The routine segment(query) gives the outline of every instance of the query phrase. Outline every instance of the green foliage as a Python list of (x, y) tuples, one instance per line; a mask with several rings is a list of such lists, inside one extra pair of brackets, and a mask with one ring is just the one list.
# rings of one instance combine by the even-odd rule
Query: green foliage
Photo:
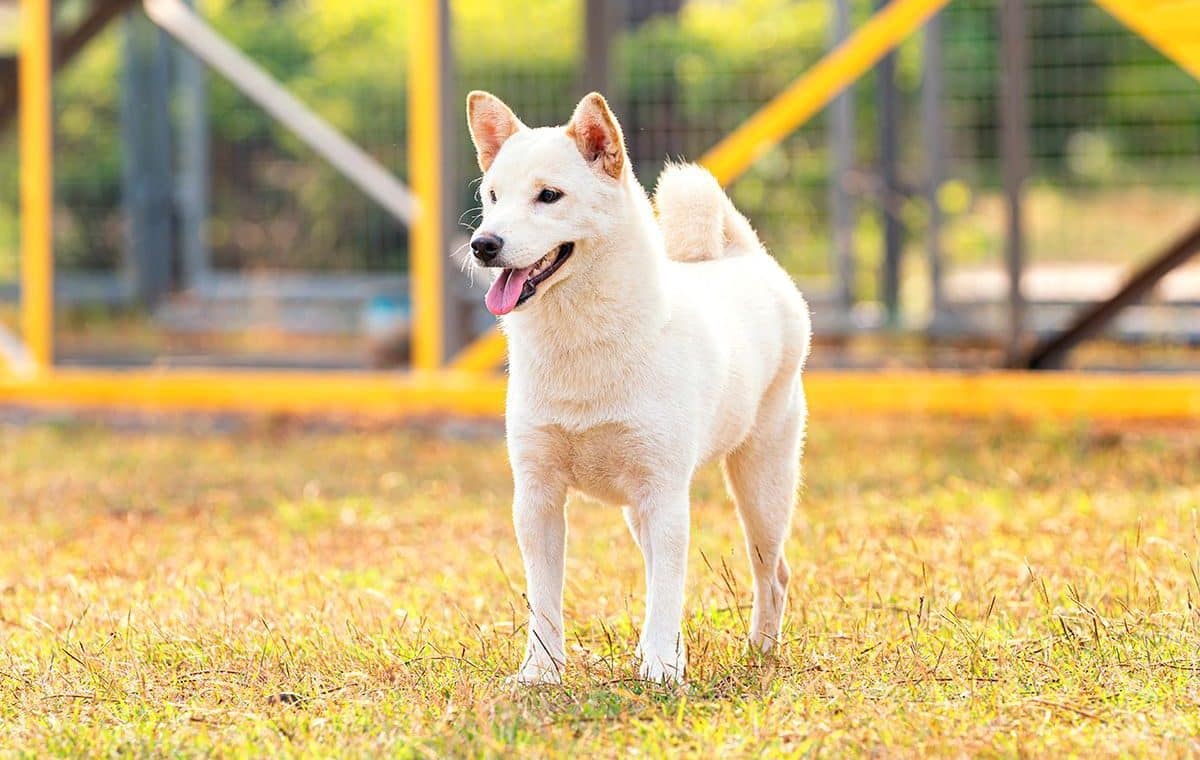
[(123, 243), (121, 226), (107, 211), (120, 203), (121, 151), (118, 123), (121, 40), (119, 35), (111, 33), (98, 38), (82, 52), (78, 60), (57, 77), (55, 85), (55, 190), (57, 207), (67, 212), (56, 217), (56, 255), (60, 263), (68, 268), (101, 269), (111, 265), (112, 255)]

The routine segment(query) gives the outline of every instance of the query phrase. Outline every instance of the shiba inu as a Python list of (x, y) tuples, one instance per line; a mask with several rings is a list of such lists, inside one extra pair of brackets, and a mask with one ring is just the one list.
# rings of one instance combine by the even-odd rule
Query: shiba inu
[(641, 678), (671, 683), (683, 680), (687, 660), (681, 630), (689, 533), (689, 486), (698, 467), (720, 458), (743, 527), (754, 580), (750, 643), (767, 651), (779, 638), (789, 578), (784, 552), (797, 492), (807, 409), (800, 376), (809, 351), (811, 328), (807, 304), (787, 274), (765, 250), (754, 230), (707, 171), (695, 165), (669, 166), (659, 179), (653, 203), (633, 175), (620, 127), (603, 97), (593, 92), (581, 101), (564, 127), (527, 128), (495, 95), (473, 91), (466, 102), (469, 126), (481, 170), (482, 216), (470, 243), (475, 265), (495, 275), (484, 301), (507, 335), (510, 361), (505, 434), (514, 478), (514, 522), (525, 570), (530, 614), (527, 651), (515, 679), (522, 683), (558, 682), (565, 662), (562, 606), (567, 495), (571, 490), (621, 507), (645, 563), (647, 604), (638, 650)]

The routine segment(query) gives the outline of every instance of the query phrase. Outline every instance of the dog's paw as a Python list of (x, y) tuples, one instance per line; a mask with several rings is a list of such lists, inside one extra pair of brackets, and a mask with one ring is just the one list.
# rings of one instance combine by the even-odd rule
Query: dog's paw
[(552, 662), (529, 661), (522, 665), (518, 672), (506, 679), (506, 683), (512, 685), (530, 686), (543, 685), (556, 685), (561, 683), (561, 670)]
[(648, 653), (643, 656), (639, 671), (639, 677), (644, 680), (669, 685), (678, 685), (684, 683), (685, 658), (682, 653), (673, 652), (664, 656), (658, 656)]

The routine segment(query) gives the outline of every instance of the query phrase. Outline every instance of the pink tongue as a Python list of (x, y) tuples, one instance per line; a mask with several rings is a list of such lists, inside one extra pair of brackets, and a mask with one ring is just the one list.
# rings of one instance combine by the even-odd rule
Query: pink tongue
[(530, 274), (531, 267), (523, 269), (504, 269), (498, 278), (492, 284), (485, 297), (485, 305), (491, 313), (498, 316), (506, 314), (515, 309), (520, 298), (523, 287)]

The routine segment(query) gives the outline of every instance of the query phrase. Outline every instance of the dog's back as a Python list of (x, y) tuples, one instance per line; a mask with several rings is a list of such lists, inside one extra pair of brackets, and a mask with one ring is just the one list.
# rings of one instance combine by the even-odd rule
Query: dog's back
[(713, 175), (698, 164), (668, 164), (658, 179), (654, 197), (654, 203), (669, 259), (680, 261), (703, 261), (762, 252), (762, 244), (749, 222), (734, 206)]

